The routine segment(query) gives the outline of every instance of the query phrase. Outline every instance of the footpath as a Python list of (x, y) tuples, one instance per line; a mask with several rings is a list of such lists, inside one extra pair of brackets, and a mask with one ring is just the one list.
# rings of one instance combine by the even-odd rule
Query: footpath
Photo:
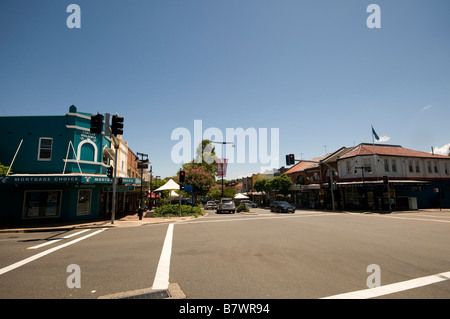
[[(133, 215), (127, 215), (114, 220), (114, 222), (110, 219), (105, 219), (90, 221), (57, 222), (46, 224), (37, 224), (23, 225), (16, 227), (10, 227), (0, 228), (0, 233), (11, 233), (34, 232), (56, 231), (78, 229), (93, 228), (122, 227), (143, 226), (141, 225), (157, 224), (174, 223), (186, 221), (202, 217), (202, 216), (197, 217), (193, 216), (175, 217), (149, 217), (152, 215), (152, 211), (148, 211), (143, 213), (143, 217), (140, 220), (137, 213)], [(207, 215), (206, 211), (204, 217)]]

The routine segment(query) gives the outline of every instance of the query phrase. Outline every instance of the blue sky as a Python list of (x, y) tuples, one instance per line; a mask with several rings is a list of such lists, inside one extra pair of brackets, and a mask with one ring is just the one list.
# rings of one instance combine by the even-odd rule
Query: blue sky
[[(58, 115), (67, 113), (72, 103), (82, 112), (118, 113), (125, 118), (124, 137), (134, 152), (148, 153), (155, 174), (163, 177), (174, 175), (180, 166), (171, 160), (171, 150), (177, 142), (171, 139), (172, 131), (181, 127), (193, 132), (195, 120), (202, 120), (203, 129), (217, 128), (225, 134), (227, 128), (279, 128), (279, 165), (284, 165), (284, 154), (295, 153), (297, 158), (311, 159), (342, 147), (372, 141), (371, 124), (380, 136), (389, 137), (388, 143), (428, 152), (434, 147), (443, 147), (450, 143), (450, 1), (398, 0), (394, 1), (330, 0), (326, 1), (278, 0), (200, 0), (92, 1), (77, 0), (65, 1), (36, 0), (30, 1), (0, 0), (0, 115)], [(259, 172), (261, 163), (229, 164), (227, 178)], [(81, 7), (81, 29), (68, 29), (66, 7), (73, 2)], [(368, 29), (366, 7), (373, 2), (381, 7), (381, 29)]]

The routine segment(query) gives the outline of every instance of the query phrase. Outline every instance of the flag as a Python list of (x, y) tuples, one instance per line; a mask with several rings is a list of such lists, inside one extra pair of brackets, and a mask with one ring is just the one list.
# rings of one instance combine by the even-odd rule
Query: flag
[(376, 132), (375, 131), (372, 125), (372, 131), (373, 135), (377, 141), (378, 140), (380, 139)]

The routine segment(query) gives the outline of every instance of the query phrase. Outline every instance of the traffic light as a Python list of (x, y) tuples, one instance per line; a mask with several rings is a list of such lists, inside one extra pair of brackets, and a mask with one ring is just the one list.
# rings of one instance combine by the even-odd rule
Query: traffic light
[(91, 115), (90, 128), (90, 133), (97, 134), (102, 134), (103, 119), (103, 115), (102, 114), (98, 114), (96, 115)]
[(112, 122), (111, 133), (116, 136), (118, 135), (122, 135), (123, 133), (123, 124), (124, 118), (117, 115), (114, 115), (112, 118)]
[(389, 182), (388, 176), (383, 176), (383, 182), (386, 186)]
[(123, 184), (123, 178), (121, 177), (118, 178), (118, 183), (116, 184), (121, 185)]
[(180, 183), (184, 183), (185, 181), (185, 171), (180, 171), (179, 176), (179, 181)]
[(294, 154), (288, 154), (290, 155), (286, 155), (286, 165), (293, 165), (295, 162), (295, 158)]
[(110, 165), (107, 169), (107, 175), (109, 178), (113, 178), (113, 167), (111, 166)]

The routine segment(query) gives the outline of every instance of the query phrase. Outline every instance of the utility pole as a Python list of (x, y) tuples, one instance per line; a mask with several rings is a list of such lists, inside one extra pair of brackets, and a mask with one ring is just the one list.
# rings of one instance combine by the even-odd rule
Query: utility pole
[(224, 169), (223, 171), (225, 159), (224, 156), (224, 152), (225, 154), (224, 148), (225, 144), (235, 144), (232, 142), (225, 142), (223, 141), (219, 142), (213, 141), (210, 143), (221, 144), (222, 144), (222, 161), (221, 165), (222, 169), (222, 175), (221, 173), (222, 179), (222, 199), (224, 196), (224, 178), (223, 180), (224, 173)]
[[(139, 215), (139, 219), (142, 220), (143, 208), (143, 169), (146, 164), (147, 166), (149, 162), (148, 158), (148, 154), (145, 154), (137, 152), (138, 157), (137, 158), (138, 164), (138, 168), (140, 168), (141, 186), (140, 196)], [(141, 156), (141, 158), (139, 161), (139, 156)], [(146, 157), (145, 161), (144, 158), (144, 157)]]
[(361, 166), (359, 167), (355, 167), (355, 172), (356, 174), (356, 169), (361, 169), (362, 173), (363, 192), (364, 200), (364, 209), (368, 208), (368, 201), (367, 192), (365, 187), (364, 172), (366, 169), (369, 173), (371, 168), (372, 167)]

